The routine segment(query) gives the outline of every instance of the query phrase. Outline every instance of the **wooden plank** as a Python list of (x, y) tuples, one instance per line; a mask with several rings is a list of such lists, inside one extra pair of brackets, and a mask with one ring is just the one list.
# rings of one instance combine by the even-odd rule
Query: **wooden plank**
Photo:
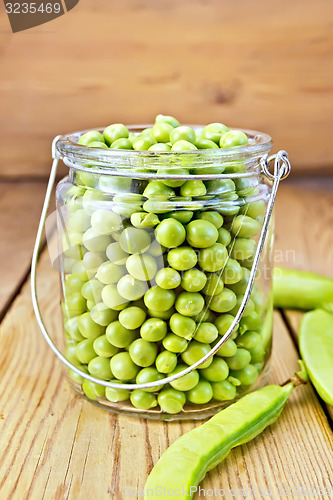
[[(333, 68), (331, 57), (333, 38), (330, 20), (333, 7), (331, 0), (317, 0), (314, 8), (313, 0), (295, 0), (291, 2), (256, 0), (241, 0), (237, 3), (212, 0), (143, 2), (139, 0), (127, 0), (119, 2), (82, 0), (71, 12), (45, 25), (12, 35), (5, 14), (0, 20), (0, 30), (5, 33), (0, 82), (1, 113), (0, 118), (0, 173), (7, 176), (30, 175), (45, 175), (49, 172), (51, 141), (56, 135), (86, 128), (107, 125), (111, 122), (139, 123), (151, 121), (157, 112), (177, 115), (183, 121), (197, 123), (221, 121), (236, 127), (246, 127), (265, 131), (274, 137), (275, 147), (288, 150), (293, 161), (295, 171), (324, 170), (332, 172), (333, 154), (330, 141), (331, 119), (333, 112), (332, 85)], [(19, 169), (8, 169), (8, 165), (19, 165)]]
[(29, 270), (34, 241), (46, 187), (44, 183), (37, 182), (17, 183), (7, 183), (0, 183), (0, 223), (1, 233), (0, 256), (0, 273), (1, 277), (0, 294), (0, 318), (3, 311), (6, 307), (15, 291)]
[[(332, 194), (333, 180), (328, 179), (324, 182), (309, 182), (294, 183), (288, 186), (283, 186), (279, 194), (277, 205), (277, 216), (276, 259), (278, 265), (310, 271), (333, 277), (333, 246), (332, 219), (333, 199)], [(284, 311), (294, 339), (296, 344), (299, 326), (303, 313), (298, 311)], [(333, 421), (333, 411), (332, 407), (327, 406), (327, 410)]]
[[(101, 500), (111, 498), (124, 499), (124, 487), (143, 488), (148, 473), (161, 454), (178, 436), (200, 424), (194, 422), (172, 423), (152, 422), (108, 413), (73, 394), (63, 376), (62, 368), (42, 338), (33, 316), (28, 282), (1, 324), (0, 377), (0, 497), (15, 499), (45, 498), (52, 499), (85, 499), (88, 495)], [(321, 407), (310, 385), (296, 390), (279, 421), (252, 442), (233, 451), (222, 465), (211, 471), (201, 485), (207, 490), (215, 487), (226, 491), (226, 498), (243, 496), (235, 491), (250, 489), (259, 497), (262, 489), (270, 489), (272, 498), (277, 498), (279, 486), (289, 493), (289, 488), (333, 488), (332, 433)], [(275, 314), (275, 345), (272, 367), (271, 382), (284, 382), (296, 369), (297, 353), (280, 316)], [(53, 332), (60, 333), (60, 324), (57, 291), (58, 275), (49, 268), (48, 257), (44, 252), (40, 268), (41, 302), (47, 324)]]

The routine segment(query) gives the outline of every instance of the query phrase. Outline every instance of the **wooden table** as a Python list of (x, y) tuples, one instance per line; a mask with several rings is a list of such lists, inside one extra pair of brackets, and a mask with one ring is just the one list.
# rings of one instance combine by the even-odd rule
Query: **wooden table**
[[(1, 268), (0, 309), (0, 499), (107, 499), (137, 498), (126, 494), (125, 487), (142, 488), (148, 473), (161, 454), (178, 436), (200, 424), (193, 422), (172, 423), (154, 422), (116, 415), (99, 409), (73, 393), (63, 375), (62, 366), (47, 346), (39, 331), (32, 309), (29, 284), (29, 264), (46, 182), (42, 179), (18, 183), (7, 181), (0, 186)], [(295, 391), (280, 419), (252, 442), (232, 451), (223, 463), (208, 474), (201, 485), (210, 495), (209, 488), (224, 489), (224, 498), (265, 498), (299, 498), (302, 486), (308, 498), (323, 498), (324, 488), (330, 493), (324, 497), (333, 497), (332, 423), (333, 411), (324, 406), (310, 384)], [(318, 182), (284, 181), (278, 197), (276, 251), (277, 264), (331, 274), (333, 270), (332, 199), (332, 180)], [(284, 382), (296, 369), (297, 353), (297, 329), (300, 313), (276, 310), (274, 328), (274, 350), (270, 382)], [(51, 329), (59, 331), (58, 280), (56, 272), (51, 270), (46, 249), (41, 257), (39, 293), (46, 321)], [(210, 498), (223, 498), (218, 494)]]

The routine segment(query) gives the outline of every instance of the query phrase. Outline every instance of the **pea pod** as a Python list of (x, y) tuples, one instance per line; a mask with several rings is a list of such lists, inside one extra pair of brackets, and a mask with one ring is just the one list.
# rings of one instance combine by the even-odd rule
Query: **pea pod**
[(281, 268), (278, 267), (274, 269), (273, 281), (274, 301), (274, 307), (279, 308), (308, 310), (320, 308), (333, 313), (333, 279), (310, 272)]
[(300, 325), (299, 336), (299, 345), (301, 354), (311, 381), (322, 399), (328, 404), (333, 406), (333, 316), (325, 311), (321, 310), (315, 310), (305, 314)]
[(247, 395), (214, 416), (204, 424), (183, 435), (173, 443), (161, 457), (151, 472), (145, 484), (145, 495), (149, 497), (148, 490), (159, 491), (163, 490), (165, 494), (159, 496), (168, 496), (168, 491), (177, 492), (177, 498), (192, 498), (197, 489), (198, 484), (204, 477), (206, 473), (222, 461), (233, 447), (246, 443), (254, 438), (277, 419), (282, 411), (293, 389), (297, 382), (291, 381), (281, 387), (277, 385), (270, 385)]

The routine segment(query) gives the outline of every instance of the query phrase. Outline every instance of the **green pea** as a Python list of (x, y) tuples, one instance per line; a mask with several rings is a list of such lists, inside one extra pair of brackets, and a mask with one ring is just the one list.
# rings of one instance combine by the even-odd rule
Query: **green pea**
[(202, 369), (200, 369), (200, 373), (208, 380), (212, 382), (218, 382), (224, 380), (228, 377), (229, 373), (229, 368), (226, 362), (220, 357), (214, 357), (209, 367)]
[[(191, 340), (187, 348), (181, 355), (182, 359), (186, 364), (190, 366), (198, 361), (207, 354), (211, 350), (211, 346), (208, 344), (200, 343), (195, 340)], [(205, 368), (209, 367), (212, 362), (213, 358), (211, 357), (199, 366), (201, 368)]]
[(136, 135), (133, 136), (133, 141), (134, 139), (135, 138), (141, 136), (139, 135), (144, 136), (151, 136), (152, 128), (153, 127), (150, 127), (143, 129), (140, 134)]
[(165, 350), (158, 354), (155, 363), (157, 370), (161, 373), (170, 373), (176, 368), (177, 364), (177, 355), (171, 351)]
[(248, 139), (245, 133), (239, 130), (230, 130), (221, 136), (220, 143), (220, 147), (223, 148), (229, 148), (237, 146), (246, 146), (248, 143)]
[(226, 401), (233, 400), (236, 396), (236, 387), (227, 380), (223, 380), (221, 381), (212, 383), (213, 394), (213, 398), (218, 401)]
[(93, 228), (89, 228), (82, 236), (82, 240), (83, 244), (88, 251), (95, 252), (104, 252), (110, 243), (110, 235), (102, 235), (97, 233)]
[[(218, 237), (217, 242), (220, 243), (226, 247), (230, 244), (231, 240), (231, 235), (229, 231), (225, 228), (222, 227), (218, 229)], [(232, 257), (236, 258), (236, 257), (232, 255)]]
[(119, 244), (122, 250), (130, 254), (145, 252), (149, 248), (151, 241), (149, 233), (145, 230), (131, 227), (127, 227), (121, 234), (119, 240)]
[(254, 240), (246, 238), (235, 238), (235, 239), (231, 246), (231, 257), (238, 260), (244, 260), (249, 258), (253, 256), (256, 250), (256, 243)]
[(153, 137), (149, 135), (144, 135), (146, 136), (139, 136), (132, 141), (132, 143), (133, 149), (138, 150), (145, 151), (149, 150), (150, 147), (157, 143), (157, 142)]
[(104, 327), (100, 325), (99, 325), (93, 321), (89, 312), (87, 312), (78, 317), (78, 328), (81, 334), (86, 338), (93, 338), (93, 339), (104, 333)]
[(196, 332), (194, 336), (194, 339), (200, 342), (209, 344), (216, 340), (218, 336), (218, 331), (216, 327), (213, 323), (207, 322), (203, 322), (198, 325)]
[(129, 137), (129, 132), (127, 128), (122, 124), (112, 124), (104, 129), (103, 136), (105, 143), (109, 146), (114, 143), (117, 139), (125, 138), (125, 139)]
[[(123, 389), (107, 387), (105, 389), (105, 397), (111, 402), (115, 403), (124, 401), (128, 400), (130, 395), (130, 391), (127, 389)], [(120, 380), (115, 379), (110, 381), (114, 382), (118, 384), (121, 384)]]
[(188, 180), (181, 186), (180, 191), (181, 196), (200, 197), (205, 195), (206, 193), (206, 187), (202, 180)]
[(195, 251), (190, 247), (185, 246), (171, 249), (168, 253), (167, 259), (170, 266), (175, 269), (179, 271), (185, 271), (190, 269), (196, 265), (197, 261), (197, 255)]
[(216, 353), (215, 352), (216, 356), (225, 357), (231, 357), (235, 355), (237, 351), (237, 345), (233, 340), (229, 338), (224, 343)]
[(90, 216), (86, 213), (84, 209), (79, 209), (69, 215), (67, 222), (68, 229), (72, 232), (77, 233), (82, 233), (86, 231), (90, 226)]
[(229, 131), (228, 126), (227, 128), (224, 124), (218, 123), (212, 123), (203, 128), (201, 135), (202, 139), (206, 139), (213, 142), (217, 144), (219, 144), (220, 139), (225, 133)]
[(196, 385), (198, 386), (195, 387), (187, 393), (187, 400), (192, 403), (195, 404), (205, 404), (209, 402), (212, 398), (213, 396), (213, 390), (211, 385), (208, 381), (202, 380)]
[(200, 293), (192, 292), (183, 292), (177, 297), (175, 305), (177, 311), (184, 316), (194, 316), (200, 313), (204, 306), (204, 299)]
[(86, 311), (86, 301), (84, 297), (79, 293), (76, 293), (69, 296), (66, 296), (63, 310), (65, 317), (66, 315), (69, 319), (73, 317), (78, 316)]
[[(71, 380), (81, 385), (84, 381), (85, 379), (72, 370), (68, 370), (68, 374)], [(80, 370), (81, 371), (85, 373), (89, 373), (88, 372), (87, 368), (83, 365), (77, 365), (77, 366)]]
[(75, 318), (71, 318), (66, 321), (65, 322), (64, 327), (66, 335), (66, 337), (72, 340), (79, 341), (84, 340), (84, 338), (80, 332), (78, 326), (78, 318), (80, 317), (73, 317)]
[[(232, 194), (232, 195), (236, 194), (235, 192), (236, 188), (235, 183), (230, 179), (214, 179), (216, 180), (211, 180), (206, 182), (207, 189), (207, 193), (210, 194), (223, 196), (224, 197), (220, 199), (225, 199), (225, 196), (228, 195)], [(238, 198), (237, 194), (236, 196), (236, 200)]]
[(249, 330), (257, 330), (261, 327), (262, 320), (259, 314), (255, 311), (253, 311), (253, 312), (240, 320), (239, 327), (239, 331), (241, 335), (248, 331)]
[(244, 210), (243, 214), (244, 213), (250, 217), (259, 221), (259, 219), (263, 217), (264, 214), (266, 209), (266, 205), (264, 200), (259, 200), (257, 201), (248, 203), (246, 206), (246, 213)]
[(120, 246), (118, 242), (114, 242), (114, 243), (109, 244), (106, 250), (106, 255), (110, 261), (116, 264), (121, 265), (125, 264), (126, 260), (128, 256), (128, 253), (123, 250)]
[(175, 196), (175, 192), (169, 187), (165, 185), (162, 181), (158, 180), (154, 181), (150, 181), (148, 185), (146, 187), (143, 193), (143, 197), (144, 196), (147, 198), (154, 198), (158, 199), (163, 200), (163, 198), (167, 198)]
[(158, 200), (155, 196), (155, 199), (150, 199), (144, 202), (143, 207), (143, 209), (147, 212), (152, 212), (157, 214), (161, 214), (169, 212), (173, 210), (174, 206), (173, 202), (170, 201), (165, 198), (165, 201)]
[(166, 336), (167, 332), (167, 325), (165, 321), (158, 318), (148, 318), (142, 325), (140, 330), (140, 334), (143, 339), (150, 342), (157, 342), (161, 340)]
[(169, 248), (173, 248), (177, 247), (183, 243), (185, 239), (186, 233), (184, 226), (177, 220), (173, 218), (164, 219), (155, 229), (155, 236), (157, 241), (162, 245)]
[(96, 273), (100, 265), (105, 261), (105, 257), (103, 253), (86, 252), (82, 261), (85, 269), (89, 277), (93, 277)]
[(255, 348), (249, 349), (249, 352), (251, 356), (251, 363), (254, 364), (260, 363), (265, 359), (267, 352), (265, 348), (262, 344), (261, 342), (254, 347)]
[(76, 352), (77, 342), (69, 340), (66, 340), (65, 358), (73, 364), (76, 365), (80, 364), (79, 363), (76, 354)]
[(200, 323), (204, 321), (208, 321), (210, 316), (210, 311), (208, 308), (204, 308), (199, 314), (192, 317), (196, 322), (196, 323)]
[(151, 145), (148, 150), (150, 151), (159, 152), (167, 152), (171, 151), (171, 147), (169, 144), (163, 143), (159, 143), (155, 144)]
[(206, 286), (207, 278), (206, 274), (199, 270), (194, 268), (184, 272), (181, 281), (181, 285), (184, 290), (190, 292), (199, 292)]
[(249, 364), (243, 368), (239, 370), (233, 371), (231, 372), (232, 376), (236, 378), (240, 381), (242, 385), (249, 386), (255, 383), (258, 377), (258, 371), (256, 367), (251, 364)]
[(153, 126), (151, 134), (154, 139), (159, 143), (165, 143), (169, 142), (171, 133), (174, 129), (175, 128), (171, 125), (165, 122), (160, 121), (162, 122), (158, 122)]
[(158, 396), (158, 403), (163, 413), (174, 414), (181, 412), (184, 405), (186, 401), (186, 398), (183, 392), (177, 390), (172, 388), (166, 388), (161, 391)]
[(91, 130), (91, 131), (85, 133), (81, 135), (78, 142), (80, 145), (87, 146), (91, 143), (96, 141), (100, 142), (104, 142), (103, 136), (99, 131), (95, 130)]
[(196, 324), (194, 320), (179, 313), (176, 313), (171, 316), (170, 321), (170, 327), (173, 333), (181, 337), (188, 339), (192, 337), (194, 333), (196, 328)]
[(261, 337), (259, 333), (255, 331), (248, 330), (247, 332), (246, 332), (242, 335), (238, 337), (237, 341), (236, 341), (238, 346), (247, 349), (251, 349), (255, 347), (261, 340)]
[(82, 389), (84, 393), (89, 399), (94, 400), (98, 400), (98, 398), (103, 398), (105, 395), (105, 387), (101, 385), (92, 382), (88, 380), (85, 380), (82, 384)]
[(172, 289), (176, 288), (180, 285), (181, 281), (181, 277), (179, 273), (175, 270), (171, 268), (167, 267), (167, 268), (160, 269), (157, 273), (155, 277), (155, 280), (158, 286), (164, 289)]
[[(77, 259), (81, 259), (83, 254), (82, 250), (82, 246), (83, 238), (82, 233), (73, 232), (69, 232), (63, 233), (62, 244), (63, 251), (65, 255), (71, 258)], [(84, 234), (90, 230), (88, 229)]]
[(126, 308), (119, 313), (119, 322), (126, 328), (130, 330), (134, 330), (140, 327), (146, 319), (146, 315), (145, 311), (141, 308), (134, 306)]
[(189, 223), (186, 228), (186, 238), (190, 245), (197, 248), (204, 248), (211, 247), (217, 241), (218, 235), (218, 231), (216, 227), (211, 222), (204, 220), (197, 219), (199, 220), (194, 220)]
[(242, 267), (242, 276), (241, 280), (234, 284), (228, 285), (228, 287), (238, 295), (242, 295), (245, 293), (249, 280), (250, 274), (250, 270), (244, 267)]
[[(152, 382), (163, 379), (164, 378), (162, 374), (158, 372), (157, 368), (151, 367), (147, 367), (145, 368), (141, 369), (136, 378), (136, 384), (143, 384)], [(146, 392), (156, 392), (162, 389), (164, 385), (159, 385), (161, 386), (157, 386), (150, 388), (142, 389)]]
[(120, 149), (131, 150), (133, 149), (131, 140), (127, 138), (119, 138), (112, 143), (110, 147), (112, 149)]
[(124, 275), (124, 269), (123, 267), (109, 261), (101, 264), (98, 269), (96, 275), (97, 279), (104, 284), (113, 284), (118, 282), (120, 278)]
[(188, 343), (186, 339), (172, 333), (169, 333), (162, 341), (163, 346), (166, 350), (171, 352), (174, 353), (180, 353), (185, 351), (187, 347)]
[(75, 354), (77, 358), (80, 362), (84, 364), (88, 364), (95, 356), (96, 358), (96, 354), (93, 347), (94, 341), (94, 339), (90, 338), (91, 339), (84, 340), (78, 343), (75, 348)]
[(155, 275), (157, 270), (157, 266), (156, 261), (152, 256), (145, 254), (134, 254), (129, 256), (126, 262), (126, 267), (130, 275), (134, 278), (141, 281), (149, 281), (153, 279)]
[(148, 286), (146, 282), (140, 281), (134, 278), (131, 275), (127, 274), (121, 278), (118, 282), (117, 286), (117, 290), (121, 297), (122, 297), (129, 301), (138, 300), (144, 295), (147, 290)]
[(132, 225), (137, 228), (153, 227), (160, 223), (158, 216), (156, 214), (152, 213), (140, 212), (136, 212), (138, 213), (133, 213), (130, 218), (131, 220)]
[(84, 281), (85, 281), (89, 278), (88, 277), (86, 270), (84, 266), (84, 262), (81, 260), (79, 260), (75, 262), (72, 267), (72, 273), (79, 278)]
[(148, 367), (154, 363), (157, 355), (157, 347), (156, 343), (149, 342), (141, 338), (138, 339), (133, 341), (129, 348), (129, 353), (134, 363), (139, 366), (144, 367)]
[(160, 257), (166, 250), (166, 248), (158, 243), (157, 240), (154, 239), (150, 246), (148, 250), (148, 253), (154, 257)]
[(183, 224), (187, 224), (192, 218), (193, 216), (193, 212), (188, 210), (180, 210), (172, 212), (171, 212), (167, 215), (177, 220)]
[(97, 378), (104, 380), (108, 380), (112, 377), (112, 373), (110, 367), (110, 363), (108, 358), (97, 356), (90, 361), (88, 365), (88, 370), (91, 375)]
[(158, 114), (155, 119), (155, 123), (159, 123), (164, 122), (169, 124), (173, 127), (175, 128), (180, 126), (180, 125), (179, 121), (175, 118), (174, 117), (161, 114)]
[(158, 311), (150, 309), (148, 309), (148, 313), (150, 317), (164, 320), (168, 320), (175, 312), (175, 308), (173, 307), (172, 307), (166, 311)]
[(65, 292), (69, 294), (73, 292), (76, 292), (81, 291), (82, 286), (84, 282), (80, 276), (75, 274), (71, 274), (66, 276), (65, 277)]
[(236, 260), (229, 258), (225, 265), (225, 266), (222, 272), (222, 276), (224, 283), (224, 284), (228, 285), (230, 284), (234, 284), (240, 281), (242, 277), (242, 269), (240, 265)]
[[(193, 371), (171, 382), (170, 381), (171, 388), (172, 387), (177, 390), (182, 391), (188, 391), (192, 389), (198, 384), (199, 380), (199, 374), (197, 370), (193, 370)], [(180, 372), (187, 368), (189, 368), (185, 365), (178, 365), (177, 368), (169, 375), (171, 376)]]
[(92, 227), (97, 234), (105, 235), (110, 234), (120, 229), (122, 225), (122, 221), (119, 215), (109, 210), (99, 209), (94, 212), (91, 217), (91, 223)]
[(226, 359), (226, 361), (231, 371), (232, 370), (240, 370), (250, 363), (251, 359), (251, 355), (249, 351), (243, 348), (237, 348), (237, 351), (235, 355)]
[[(253, 300), (250, 298), (248, 301), (248, 302), (244, 311), (243, 310), (243, 315), (242, 317), (244, 318), (251, 314), (255, 311), (255, 306)], [(236, 304), (234, 308), (235, 309), (230, 310), (230, 313), (234, 315), (236, 315), (245, 296), (241, 295), (237, 297)]]
[(99, 302), (101, 299), (101, 294), (104, 287), (102, 283), (96, 279), (92, 279), (83, 284), (83, 285), (81, 289), (81, 293), (84, 298), (91, 301)]
[(108, 308), (116, 310), (120, 310), (126, 307), (127, 300), (122, 296), (118, 293), (117, 286), (113, 284), (110, 284), (105, 286), (102, 291), (102, 297), (101, 297), (103, 302)]
[(223, 313), (231, 311), (235, 306), (237, 302), (237, 297), (233, 291), (225, 287), (221, 293), (212, 297), (209, 302), (209, 308), (216, 312)]
[(174, 142), (172, 146), (171, 151), (182, 152), (184, 151), (197, 150), (197, 147), (192, 143), (186, 140), (181, 140)]
[[(105, 175), (99, 174), (99, 189), (107, 193), (113, 194), (118, 193), (128, 193), (131, 189), (132, 183), (132, 179), (124, 177), (112, 176)], [(99, 205), (95, 205), (95, 209), (97, 209)], [(112, 204), (112, 208), (114, 208), (114, 204)], [(106, 199), (105, 194), (103, 199)], [(110, 205), (110, 203), (107, 204)]]
[(218, 147), (216, 143), (210, 140), (202, 138), (200, 138), (196, 140), (196, 147), (199, 149), (218, 149)]
[(201, 220), (205, 220), (209, 222), (215, 226), (218, 230), (223, 224), (223, 217), (216, 211), (206, 211), (199, 213), (196, 217), (196, 218)]
[(199, 257), (198, 261), (200, 266), (204, 271), (213, 272), (217, 271), (223, 268), (228, 258), (228, 254), (227, 250), (225, 246), (219, 243), (214, 243), (211, 247), (202, 249), (199, 253)]
[(260, 230), (260, 226), (259, 222), (245, 215), (237, 215), (233, 220), (231, 227), (231, 232), (239, 238), (251, 238), (257, 234)]
[(169, 310), (173, 305), (175, 301), (175, 293), (171, 290), (166, 290), (158, 286), (150, 288), (145, 294), (144, 301), (147, 308), (162, 312)]
[(181, 141), (186, 141), (193, 144), (194, 145), (196, 141), (196, 137), (195, 132), (191, 127), (187, 126), (178, 126), (171, 131), (170, 136), (170, 142), (174, 145), (176, 142)]
[(230, 376), (229, 376), (227, 380), (229, 382), (236, 387), (238, 387), (242, 384), (241, 383), (237, 378)]
[(106, 337), (109, 342), (114, 346), (118, 348), (124, 348), (130, 345), (134, 340), (137, 336), (136, 330), (131, 330), (125, 327), (118, 321), (114, 321), (110, 323), (106, 330)]
[(207, 282), (204, 288), (203, 289), (203, 293), (204, 293), (209, 296), (212, 296), (217, 295), (222, 292), (223, 288), (224, 288), (224, 284), (222, 280), (218, 274), (212, 273), (207, 273)]
[(132, 360), (128, 352), (120, 352), (111, 358), (110, 365), (111, 363), (111, 370), (114, 375), (118, 380), (127, 381), (134, 380), (136, 377), (140, 369)]
[(157, 400), (155, 395), (151, 393), (148, 393), (140, 389), (135, 389), (130, 395), (130, 400), (133, 406), (139, 409), (144, 410), (148, 410), (156, 406), (157, 406)]
[(107, 335), (102, 335), (94, 339), (93, 346), (94, 350), (97, 355), (102, 357), (109, 358), (116, 354), (119, 350), (119, 349), (111, 344), (108, 340), (106, 336)]

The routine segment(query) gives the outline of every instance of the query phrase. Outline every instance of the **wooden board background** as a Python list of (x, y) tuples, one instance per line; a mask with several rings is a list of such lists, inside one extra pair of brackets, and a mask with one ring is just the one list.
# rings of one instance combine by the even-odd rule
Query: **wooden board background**
[(117, 3), (106, 0), (81, 0), (73, 10), (48, 24), (13, 35), (1, 1), (0, 11), (0, 177), (45, 176), (49, 173), (51, 141), (58, 134), (120, 121), (125, 123), (148, 122), (159, 112), (174, 114), (184, 121), (198, 123), (221, 121), (234, 126), (241, 126), (266, 131), (274, 137), (276, 148), (288, 149), (295, 172), (333, 172), (333, 150), (331, 144), (331, 128), (333, 112), (333, 66), (332, 62), (333, 38), (332, 13), (332, 0), (294, 0), (290, 2), (257, 0), (232, 2), (216, 0), (123, 0)]

